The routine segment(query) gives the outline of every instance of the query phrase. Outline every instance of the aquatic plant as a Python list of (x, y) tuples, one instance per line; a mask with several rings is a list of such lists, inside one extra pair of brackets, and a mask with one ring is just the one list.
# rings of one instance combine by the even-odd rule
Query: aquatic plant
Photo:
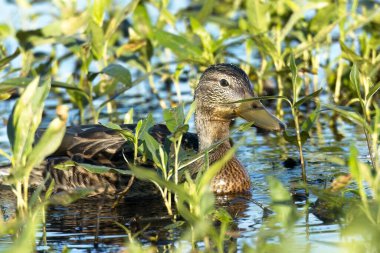
[[(256, 0), (234, 1), (193, 1), (173, 7), (174, 1), (133, 0), (124, 5), (112, 0), (93, 0), (83, 4), (77, 1), (15, 1), (18, 7), (25, 9), (18, 25), (2, 19), (0, 26), (0, 100), (11, 104), (13, 99), (21, 96), (8, 123), (11, 148), (0, 150), (0, 154), (12, 162), (11, 176), (7, 179), (17, 197), (18, 215), (13, 220), (4, 220), (0, 212), (0, 235), (18, 234), (8, 251), (32, 251), (29, 243), (39, 223), (44, 223), (44, 218), (36, 214), (43, 212), (48, 203), (63, 203), (51, 194), (51, 188), (43, 195), (41, 187), (31, 196), (27, 186), (30, 170), (55, 148), (64, 130), (66, 116), (65, 111), (54, 119), (47, 136), (33, 146), (34, 132), (41, 118), (43, 100), (48, 94), (54, 104), (67, 104), (70, 108), (70, 124), (109, 121), (116, 123), (105, 125), (118, 130), (134, 148), (133, 158), (126, 162), (136, 169), (135, 174), (104, 167), (88, 166), (88, 170), (96, 173), (112, 171), (130, 175), (132, 184), (136, 176), (152, 180), (162, 195), (167, 211), (176, 218), (174, 225), (183, 231), (180, 237), (199, 250), (227, 250), (227, 237), (224, 232), (229, 228), (231, 219), (221, 211), (216, 213), (213, 197), (206, 187), (209, 176), (219, 168), (211, 166), (195, 180), (182, 171), (195, 160), (207, 159), (207, 151), (199, 156), (190, 156), (180, 148), (182, 133), (188, 129), (188, 119), (182, 111), (188, 101), (183, 95), (184, 88), (193, 88), (200, 73), (207, 65), (223, 62), (232, 62), (242, 67), (254, 82), (258, 100), (278, 99), (276, 106), (277, 113), (287, 119), (289, 126), (283, 137), (296, 146), (301, 160), (302, 178), (305, 183), (309, 173), (305, 156), (311, 156), (307, 140), (320, 138), (319, 132), (328, 128), (324, 118), (333, 115), (327, 108), (337, 113), (332, 120), (332, 131), (336, 131), (337, 116), (353, 122), (364, 134), (369, 157), (359, 156), (354, 146), (339, 168), (348, 169), (357, 184), (343, 186), (342, 192), (352, 193), (361, 200), (355, 205), (358, 216), (348, 213), (341, 220), (343, 234), (363, 235), (363, 239), (347, 245), (353, 250), (376, 250), (380, 247), (375, 239), (378, 235), (378, 178), (380, 166), (379, 128), (379, 68), (380, 64), (379, 41), (380, 8), (375, 1), (260, 1)], [(258, 252), (271, 250), (292, 249), (293, 239), (281, 231), (292, 231), (297, 218), (288, 193), (274, 178), (269, 180), (275, 214), (265, 220), (253, 243), (243, 249)], [(147, 98), (139, 105), (164, 109), (180, 105), (174, 109), (164, 111), (164, 120), (172, 134), (169, 146), (159, 145), (147, 132), (150, 125), (154, 123), (152, 115), (137, 123), (136, 132), (121, 131), (116, 124), (122, 122), (126, 111), (124, 93), (131, 88), (144, 84), (148, 87)], [(150, 158), (157, 168), (155, 174), (140, 169), (139, 163)], [(136, 106), (135, 111), (127, 114), (130, 122), (140, 117), (142, 109)], [(50, 10), (32, 11), (39, 4), (47, 4)], [(137, 237), (130, 246), (131, 250), (140, 250)], [(123, 204), (122, 197), (129, 192), (127, 187), (114, 204)], [(209, 221), (209, 217), (222, 220), (220, 227)], [(341, 203), (347, 204), (348, 200), (343, 198)], [(47, 109), (47, 116), (51, 117), (51, 112)], [(369, 167), (362, 161), (370, 161)], [(272, 239), (281, 241), (272, 244)], [(317, 125), (319, 134), (313, 129)]]

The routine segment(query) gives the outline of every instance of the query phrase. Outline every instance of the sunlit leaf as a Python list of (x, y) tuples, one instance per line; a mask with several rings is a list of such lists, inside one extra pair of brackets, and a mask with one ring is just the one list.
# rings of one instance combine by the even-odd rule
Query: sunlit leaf
[(258, 0), (246, 0), (245, 4), (247, 9), (246, 9), (248, 20), (254, 34), (257, 34), (265, 32), (268, 30), (269, 20), (270, 15), (269, 14), (268, 9), (268, 5), (265, 5), (262, 1)]
[(370, 88), (370, 89), (366, 97), (367, 102), (380, 88), (380, 82), (378, 83)]
[(182, 199), (190, 200), (190, 196), (189, 195), (181, 185), (178, 185), (171, 181), (167, 181), (163, 179), (153, 170), (151, 170), (135, 166), (131, 166), (131, 169), (136, 177), (142, 180), (148, 180), (153, 181), (159, 185), (167, 188), (172, 192), (176, 193), (176, 194), (181, 196)]
[(103, 23), (104, 14), (107, 1), (105, 0), (95, 0), (93, 1), (92, 12), (92, 18), (96, 24), (100, 27), (102, 27)]
[(362, 99), (360, 85), (360, 79), (359, 75), (360, 75), (358, 67), (355, 63), (352, 67), (350, 74), (350, 80), (353, 85), (355, 92), (356, 90), (357, 95), (360, 100)]
[(365, 61), (364, 59), (355, 53), (355, 52), (345, 45), (343, 41), (341, 39), (340, 44), (340, 45), (342, 52), (342, 57), (343, 57), (351, 61), (351, 62), (358, 63)]
[(38, 215), (42, 212), (43, 205), (39, 206), (34, 212), (30, 212), (30, 214), (19, 222), (22, 223), (22, 230), (20, 225), (14, 229), (20, 229), (17, 237), (13, 240), (11, 244), (2, 246), (2, 253), (11, 253), (18, 252), (31, 253), (35, 252), (35, 248), (36, 234), (42, 218), (42, 215)]
[(209, 19), (211, 15), (216, 3), (217, 3), (216, 0), (205, 0), (203, 3), (201, 10), (197, 13), (197, 17), (196, 18), (202, 22), (204, 22), (208, 17)]
[(367, 196), (365, 188), (363, 183), (363, 174), (360, 168), (360, 164), (358, 160), (358, 156), (359, 154), (357, 148), (351, 144), (350, 149), (350, 154), (348, 162), (349, 167), (351, 175), (355, 180), (358, 185), (358, 188), (359, 194), (364, 202), (368, 201), (367, 200)]
[(212, 55), (214, 48), (213, 41), (210, 35), (197, 19), (191, 17), (190, 19), (190, 23), (193, 31), (196, 35), (198, 35), (202, 43), (203, 48), (208, 57), (212, 57), (214, 55)]
[(133, 124), (134, 109), (132, 108), (131, 107), (127, 113), (126, 113), (124, 117), (124, 122), (122, 123), (127, 124)]
[(46, 130), (41, 137), (38, 142), (34, 147), (27, 161), (27, 165), (30, 171), (34, 167), (38, 165), (42, 162), (44, 158), (50, 155), (56, 151), (60, 145), (65, 134), (66, 127), (67, 113), (68, 108), (66, 107), (60, 111), (62, 114), (51, 122)]
[(91, 40), (91, 51), (95, 57), (95, 58), (99, 60), (103, 58), (104, 57), (105, 43), (103, 29), (98, 24), (93, 21), (89, 22), (88, 30)]
[(27, 157), (31, 151), (34, 138), (34, 134), (41, 120), (44, 102), (50, 88), (50, 80), (45, 81), (39, 88), (39, 78), (36, 78), (28, 85), (16, 104), (9, 119), (7, 127), (7, 132), (15, 162), (17, 168), (21, 169), (21, 167), (25, 166), (25, 157)]
[(0, 102), (2, 100), (6, 100), (10, 98), (12, 95), (12, 93), (10, 92), (8, 93), (0, 93)]
[(153, 33), (155, 34), (155, 38), (158, 42), (159, 44), (172, 50), (174, 54), (176, 54), (179, 58), (183, 59), (187, 59), (197, 61), (201, 61), (202, 56), (202, 52), (200, 48), (192, 42), (188, 40), (183, 36), (177, 35), (161, 30), (157, 30)]
[(5, 38), (11, 35), (12, 33), (12, 28), (8, 25), (4, 24), (0, 24), (0, 38)]
[(109, 22), (105, 35), (105, 40), (109, 40), (109, 39), (116, 31), (119, 26), (125, 19), (128, 14), (133, 13), (137, 5), (140, 1), (141, 0), (132, 0), (123, 8), (118, 8), (117, 7), (116, 12)]
[(290, 194), (286, 189), (281, 183), (280, 181), (273, 177), (268, 177), (267, 179), (269, 184), (270, 194), (272, 201), (271, 207), (275, 212), (275, 219), (282, 224), (283, 227), (288, 229), (293, 226), (297, 218), (295, 207), (293, 205), (292, 198)]

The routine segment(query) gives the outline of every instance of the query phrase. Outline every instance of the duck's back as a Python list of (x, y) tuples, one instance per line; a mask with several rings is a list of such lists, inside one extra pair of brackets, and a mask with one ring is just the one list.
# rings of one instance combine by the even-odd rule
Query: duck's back
[[(98, 194), (107, 190), (107, 193), (113, 194), (124, 189), (129, 182), (130, 176), (121, 175), (111, 172), (103, 174), (96, 174), (88, 172), (86, 169), (78, 165), (68, 166), (65, 170), (57, 169), (54, 167), (62, 162), (72, 161), (97, 165), (104, 165), (110, 167), (128, 170), (128, 165), (124, 158), (130, 158), (133, 163), (133, 145), (130, 141), (126, 141), (119, 131), (111, 129), (101, 125), (82, 125), (76, 126), (68, 127), (60, 147), (51, 155), (37, 168), (35, 168), (32, 174), (32, 180), (33, 184), (38, 185), (49, 173), (55, 181), (56, 190), (62, 190), (69, 191), (78, 188), (89, 188), (94, 189), (94, 193)], [(148, 131), (159, 143), (163, 144), (167, 141), (167, 137), (171, 134), (165, 125), (161, 124), (156, 124)], [(136, 181), (130, 190), (135, 192), (129, 195), (136, 195), (137, 191), (139, 196), (144, 193), (151, 194), (152, 189), (152, 185), (144, 182)], [(198, 147), (198, 142), (196, 134), (190, 133), (184, 133), (183, 143), (184, 149), (192, 149), (197, 151)], [(132, 124), (125, 124), (120, 126), (122, 129), (134, 132), (136, 125)], [(40, 139), (46, 129), (39, 129), (36, 134), (36, 140)]]

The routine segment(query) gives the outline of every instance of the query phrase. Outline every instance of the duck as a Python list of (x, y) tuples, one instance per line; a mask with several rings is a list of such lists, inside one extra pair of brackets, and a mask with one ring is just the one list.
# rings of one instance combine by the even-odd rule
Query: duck
[[(256, 97), (253, 86), (245, 72), (235, 64), (222, 63), (207, 67), (201, 76), (194, 92), (194, 100), (196, 104), (195, 114), (195, 123), (196, 133), (185, 133), (183, 137), (182, 148), (203, 152), (213, 145), (218, 144), (209, 154), (209, 163), (212, 164), (222, 158), (231, 149), (232, 145), (229, 139), (231, 122), (239, 116), (259, 128), (272, 131), (280, 131), (285, 129), (286, 125), (269, 111), (259, 100), (253, 100), (246, 102), (235, 102)], [(84, 163), (99, 165), (128, 170), (128, 165), (124, 158), (133, 155), (133, 146), (121, 136), (119, 132), (99, 124), (68, 127), (59, 148), (42, 163), (38, 168), (34, 169), (31, 177), (38, 180), (31, 180), (39, 183), (49, 174), (51, 179), (55, 181), (55, 191), (70, 191), (77, 188), (91, 188), (98, 194), (106, 192), (112, 194), (122, 191), (131, 181), (131, 176), (110, 172), (99, 174), (89, 172), (77, 164)], [(212, 180), (210, 186), (213, 192), (217, 194), (232, 194), (249, 192), (251, 187), (250, 177), (246, 169), (234, 155), (221, 169)], [(156, 124), (148, 131), (159, 143), (164, 143), (171, 133), (164, 124)], [(129, 191), (143, 193), (154, 192), (154, 185), (136, 180), (132, 185)], [(58, 165), (69, 161), (76, 161), (65, 170), (57, 169)], [(134, 131), (136, 125), (130, 124), (119, 125), (123, 129)], [(36, 134), (36, 140), (42, 136), (44, 129), (39, 129)], [(200, 168), (190, 169), (196, 174)]]

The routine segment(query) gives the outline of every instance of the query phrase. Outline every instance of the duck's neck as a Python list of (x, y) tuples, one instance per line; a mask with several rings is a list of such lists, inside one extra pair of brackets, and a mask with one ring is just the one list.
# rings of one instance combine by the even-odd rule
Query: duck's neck
[(230, 148), (229, 138), (228, 140), (229, 134), (229, 130), (230, 120), (226, 120), (214, 118), (210, 117), (210, 113), (208, 113), (203, 110), (198, 110), (195, 114), (195, 120), (196, 128), (198, 135), (199, 147), (199, 151), (202, 151), (208, 148), (212, 145), (224, 139), (223, 144), (221, 144), (227, 148)]
[[(229, 140), (229, 129), (230, 121), (210, 117), (214, 114), (206, 110), (198, 110), (195, 115), (196, 128), (198, 134), (199, 148), (200, 152), (221, 141), (223, 142), (217, 146), (216, 149), (210, 152), (209, 159), (210, 164), (222, 158), (231, 147)], [(215, 193), (222, 194), (246, 192), (250, 189), (250, 179), (245, 169), (234, 155), (221, 169), (211, 182), (211, 188)]]

